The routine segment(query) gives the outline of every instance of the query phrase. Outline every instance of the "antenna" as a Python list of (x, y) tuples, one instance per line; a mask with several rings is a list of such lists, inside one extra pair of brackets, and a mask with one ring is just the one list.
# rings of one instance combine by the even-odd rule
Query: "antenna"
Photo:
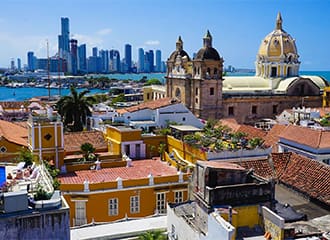
[(47, 60), (48, 58), (47, 62), (47, 66), (48, 82), (48, 101), (50, 101), (50, 66), (49, 51), (49, 46), (48, 39), (46, 40), (47, 44)]

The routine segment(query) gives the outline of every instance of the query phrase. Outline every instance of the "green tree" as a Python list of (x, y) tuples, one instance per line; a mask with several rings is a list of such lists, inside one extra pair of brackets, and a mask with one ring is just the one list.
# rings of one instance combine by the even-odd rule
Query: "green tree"
[(165, 236), (164, 233), (160, 230), (154, 230), (152, 231), (148, 231), (140, 235), (138, 239), (141, 240), (166, 240), (167, 238), (166, 234)]
[(70, 88), (70, 95), (61, 97), (61, 99), (57, 102), (56, 106), (66, 128), (67, 128), (74, 132), (81, 131), (83, 130), (83, 125), (86, 124), (86, 120), (87, 116), (91, 116), (90, 108), (95, 100), (93, 96), (85, 96), (90, 90), (85, 90), (79, 93), (77, 91), (72, 85)]
[(144, 86), (155, 85), (162, 85), (162, 82), (158, 79), (154, 78), (149, 80), (144, 84)]
[(95, 154), (94, 153), (96, 149), (95, 149), (92, 144), (87, 142), (88, 143), (83, 143), (80, 148), (85, 160), (93, 160), (93, 157), (91, 157), (91, 154)]
[(20, 149), (18, 153), (17, 161), (22, 162), (24, 161), (25, 162), (25, 166), (28, 166), (33, 164), (33, 156), (32, 152), (27, 149), (23, 147), (21, 148)]

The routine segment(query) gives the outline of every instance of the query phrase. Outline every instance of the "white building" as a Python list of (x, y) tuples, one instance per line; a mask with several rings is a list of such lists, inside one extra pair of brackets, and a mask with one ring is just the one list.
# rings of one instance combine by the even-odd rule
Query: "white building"
[(169, 123), (175, 122), (179, 124), (190, 125), (199, 128), (203, 128), (203, 123), (196, 117), (179, 101), (175, 99), (167, 98), (163, 98), (154, 101), (146, 102), (142, 103), (138, 105), (122, 109), (117, 110), (118, 116), (114, 116), (113, 121), (116, 122), (122, 122), (126, 124), (135, 128), (139, 128), (147, 130), (154, 128), (162, 128), (167, 127)]

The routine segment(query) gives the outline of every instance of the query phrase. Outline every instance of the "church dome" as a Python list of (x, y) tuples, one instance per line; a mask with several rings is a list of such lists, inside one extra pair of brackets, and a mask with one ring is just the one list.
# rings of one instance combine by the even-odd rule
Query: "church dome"
[(195, 60), (214, 60), (218, 61), (221, 59), (219, 54), (217, 50), (216, 49), (212, 47), (212, 37), (209, 31), (208, 30), (204, 38), (203, 39), (204, 41), (203, 48), (200, 49), (197, 53), (194, 59)]
[(181, 37), (180, 35), (176, 43), (176, 49), (170, 56), (168, 60), (174, 62), (176, 60), (177, 56), (181, 56), (182, 58), (185, 57), (187, 58), (187, 61), (190, 61), (190, 58), (186, 51), (183, 50), (183, 42), (181, 38)]
[(295, 41), (289, 34), (282, 29), (282, 20), (281, 15), (282, 14), (278, 13), (275, 29), (270, 33), (263, 39), (259, 48), (258, 56), (260, 57), (273, 58), (281, 58), (290, 57), (289, 61), (292, 58), (297, 59), (298, 57)]

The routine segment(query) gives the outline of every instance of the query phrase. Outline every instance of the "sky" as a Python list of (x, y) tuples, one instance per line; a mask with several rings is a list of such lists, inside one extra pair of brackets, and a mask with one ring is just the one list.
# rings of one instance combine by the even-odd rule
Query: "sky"
[(123, 57), (124, 51), (124, 46), (127, 42), (132, 45), (133, 60), (137, 60), (137, 49), (141, 47), (147, 50), (161, 49), (162, 53), (162, 60), (166, 60), (175, 49), (176, 40), (180, 34), (184, 43), (184, 50), (191, 56), (202, 47), (204, 34), (209, 30), (213, 38), (213, 45), (224, 59), (224, 66), (232, 65), (237, 68), (254, 68), (254, 64), (260, 43), (267, 34), (274, 30), (277, 13), (281, 13), (283, 21), (283, 29), (295, 39), (301, 63), (300, 70), (313, 71), (330, 71), (330, 0), (46, 0), (1, 0), (0, 7), (0, 67), (9, 67), (11, 59), (21, 58), (23, 64), (27, 64), (27, 51), (34, 51), (38, 58), (47, 57), (47, 40), (49, 45), (49, 56), (54, 55), (57, 51), (58, 45), (57, 40), (61, 30), (61, 17), (68, 17), (70, 21), (70, 37), (77, 39), (79, 44), (87, 43), (87, 56), (91, 55), (91, 47), (97, 47), (101, 49), (118, 49)]

